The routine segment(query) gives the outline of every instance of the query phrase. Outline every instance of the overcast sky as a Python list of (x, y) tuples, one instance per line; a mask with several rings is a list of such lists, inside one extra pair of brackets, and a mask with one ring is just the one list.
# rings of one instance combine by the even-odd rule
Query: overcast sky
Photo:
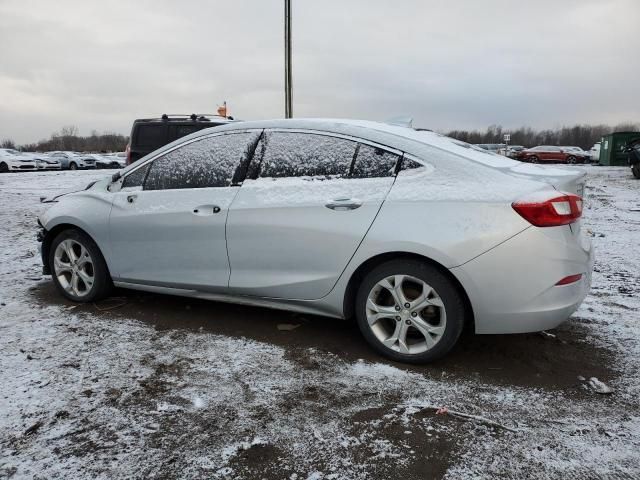
[[(546, 0), (526, 1), (494, 0), (293, 0), (294, 116), (352, 117), (380, 120), (400, 115), (414, 116), (416, 125), (441, 130), (457, 128), (484, 128), (488, 125), (554, 127), (562, 124), (640, 122), (640, 0)], [(83, 0), (0, 0), (0, 139), (11, 138), (20, 143), (36, 141), (67, 125), (77, 125), (83, 135), (94, 129), (129, 134), (132, 119), (166, 113), (212, 112), (226, 99), (234, 116), (244, 119), (283, 117), (283, 0)]]

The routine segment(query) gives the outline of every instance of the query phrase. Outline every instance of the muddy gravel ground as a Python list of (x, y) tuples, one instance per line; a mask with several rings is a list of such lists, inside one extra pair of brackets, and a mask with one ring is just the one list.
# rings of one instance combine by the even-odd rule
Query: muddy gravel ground
[[(449, 357), (429, 366), (408, 366), (383, 360), (369, 349), (352, 322), (277, 311), (120, 290), (103, 303), (77, 306), (63, 300), (41, 271), (35, 235), (40, 196), (86, 183), (105, 174), (98, 172), (23, 173), (0, 177), (0, 478), (181, 478), (295, 479), (640, 478), (640, 300), (640, 181), (634, 181), (626, 168), (586, 167), (589, 173), (584, 225), (598, 250), (592, 292), (571, 319), (552, 332), (521, 335), (475, 336), (468, 332)], [(614, 392), (598, 393), (601, 381)]]

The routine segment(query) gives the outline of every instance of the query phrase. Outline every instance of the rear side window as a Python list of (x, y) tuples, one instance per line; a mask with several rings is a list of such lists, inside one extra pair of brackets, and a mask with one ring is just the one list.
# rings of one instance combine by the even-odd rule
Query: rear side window
[(147, 124), (149, 125), (142, 124), (137, 127), (137, 130), (135, 142), (137, 146), (143, 146), (151, 149), (155, 149), (166, 144), (164, 130), (165, 132), (165, 125), (161, 124)]
[(367, 145), (361, 144), (358, 150), (351, 177), (356, 178), (366, 178), (389, 177), (394, 176), (396, 166), (399, 156), (382, 149)]
[(153, 162), (144, 186), (144, 190), (159, 190), (222, 187), (229, 186), (234, 173), (241, 161), (247, 154), (250, 140), (260, 133), (238, 133), (210, 137), (186, 144), (164, 155)]
[(349, 140), (317, 134), (288, 132), (271, 132), (264, 136), (258, 151), (262, 156), (261, 171), (260, 176), (274, 178), (307, 176), (312, 177), (332, 177), (347, 176), (355, 155), (357, 143)]
[(133, 172), (125, 177), (122, 184), (122, 188), (142, 187), (145, 178), (151, 164), (149, 163), (144, 166), (137, 169)]
[(405, 157), (406, 158), (402, 158), (401, 171), (418, 169), (423, 167), (425, 166), (416, 161)]

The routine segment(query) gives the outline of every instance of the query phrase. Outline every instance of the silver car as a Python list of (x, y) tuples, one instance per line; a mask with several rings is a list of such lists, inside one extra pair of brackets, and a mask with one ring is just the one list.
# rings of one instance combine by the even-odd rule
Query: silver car
[(96, 168), (96, 160), (91, 156), (73, 152), (61, 151), (48, 152), (48, 158), (58, 161), (62, 169), (76, 170), (81, 169), (91, 169)]
[(583, 171), (525, 164), (483, 152), (469, 145), (432, 132), (365, 121), (299, 119), (236, 123), (203, 130), (159, 149), (121, 171), (78, 192), (58, 197), (40, 219), (44, 273), (51, 273), (58, 290), (71, 301), (88, 302), (107, 296), (112, 286), (269, 307), (343, 318), (355, 317), (366, 340), (379, 352), (397, 361), (426, 362), (443, 356), (455, 345), (465, 327), (482, 334), (531, 332), (555, 327), (574, 313), (590, 288), (593, 257), (589, 240), (581, 231), (582, 197), (585, 179)]

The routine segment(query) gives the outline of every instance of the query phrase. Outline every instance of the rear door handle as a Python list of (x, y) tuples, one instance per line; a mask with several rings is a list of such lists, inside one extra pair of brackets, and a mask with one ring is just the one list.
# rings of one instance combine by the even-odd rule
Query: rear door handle
[(128, 195), (127, 198), (127, 202), (131, 204), (132, 203), (134, 203), (137, 197), (137, 195)]
[(340, 211), (353, 210), (358, 208), (362, 206), (362, 202), (358, 199), (344, 198), (337, 199), (331, 200), (325, 204), (326, 207), (333, 210)]

